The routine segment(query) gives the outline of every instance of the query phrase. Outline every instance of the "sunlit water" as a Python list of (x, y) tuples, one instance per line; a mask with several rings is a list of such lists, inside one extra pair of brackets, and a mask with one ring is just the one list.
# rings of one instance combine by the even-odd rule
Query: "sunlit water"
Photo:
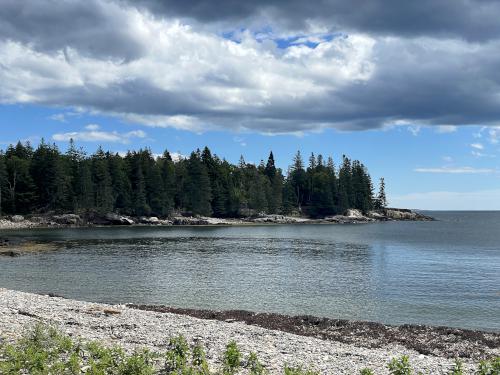
[(162, 304), (179, 307), (219, 309), (239, 309), (376, 321), (395, 324), (414, 323), (500, 330), (500, 212), (432, 212), (439, 222), (395, 222), (349, 225), (289, 225), (234, 227), (140, 227), (32, 230), (1, 233), (44, 241), (61, 241), (62, 250), (13, 258), (0, 257), (0, 287), (34, 292), (54, 293), (77, 299), (102, 302)]

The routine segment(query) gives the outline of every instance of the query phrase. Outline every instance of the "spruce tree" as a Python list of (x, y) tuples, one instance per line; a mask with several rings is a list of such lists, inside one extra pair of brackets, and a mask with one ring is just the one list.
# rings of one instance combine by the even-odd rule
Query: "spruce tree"
[(160, 170), (163, 187), (163, 204), (162, 204), (164, 212), (162, 213), (165, 215), (170, 215), (174, 208), (176, 190), (175, 181), (175, 166), (169, 152), (165, 151), (162, 157), (158, 161), (160, 164)]
[(265, 169), (265, 173), (269, 179), (271, 181), (272, 181), (276, 174), (276, 169), (274, 157), (272, 150), (269, 155), (267, 163)]
[(346, 209), (354, 207), (354, 194), (352, 182), (352, 173), (351, 162), (349, 158), (344, 155), (342, 165), (339, 171), (339, 199), (338, 206), (340, 213), (344, 213)]
[(113, 210), (113, 198), (111, 182), (111, 177), (109, 171), (108, 161), (104, 152), (100, 146), (96, 152), (92, 157), (92, 179), (94, 190), (94, 199), (96, 210), (101, 213), (106, 213)]
[(3, 214), (3, 202), (5, 193), (7, 190), (7, 173), (5, 163), (5, 156), (2, 150), (0, 150), (0, 218)]
[(211, 187), (210, 180), (206, 166), (203, 163), (201, 159), (201, 152), (198, 150), (192, 153), (188, 161), (187, 168), (186, 191), (186, 208), (194, 214), (197, 215), (210, 216), (212, 212), (211, 205)]
[(70, 183), (69, 177), (64, 167), (64, 163), (61, 154), (55, 145), (49, 145), (42, 141), (34, 152), (30, 166), (31, 172), (36, 188), (37, 202), (38, 210), (44, 211), (57, 210), (63, 210), (68, 208), (69, 204), (69, 196), (68, 192)]
[(385, 181), (383, 177), (380, 180), (379, 187), (379, 191), (377, 195), (376, 204), (376, 208), (379, 209), (385, 209), (387, 206), (387, 200), (385, 190)]
[(131, 213), (130, 207), (131, 205), (131, 185), (128, 176), (128, 169), (127, 164), (121, 156), (117, 154), (113, 155), (108, 153), (106, 155), (108, 162), (111, 180), (113, 208), (119, 212), (124, 213)]
[(292, 185), (295, 191), (295, 195), (296, 199), (295, 206), (300, 210), (306, 196), (307, 184), (307, 176), (305, 171), (303, 162), (302, 157), (300, 151), (298, 151), (295, 156), (293, 162), (293, 166), (289, 177)]
[(16, 146), (9, 146), (5, 155), (5, 160), (7, 176), (8, 198), (8, 211), (13, 214), (19, 213), (23, 214), (35, 211), (34, 203), (36, 202), (36, 189), (30, 171), (30, 166), (33, 155), (33, 151), (29, 142), (24, 145), (18, 142)]
[(139, 216), (148, 215), (151, 213), (151, 209), (147, 203), (146, 190), (146, 184), (140, 154), (135, 152), (133, 153), (128, 153), (126, 158), (128, 162), (129, 166), (130, 176), (130, 180), (132, 192), (132, 205), (131, 210), (135, 215)]

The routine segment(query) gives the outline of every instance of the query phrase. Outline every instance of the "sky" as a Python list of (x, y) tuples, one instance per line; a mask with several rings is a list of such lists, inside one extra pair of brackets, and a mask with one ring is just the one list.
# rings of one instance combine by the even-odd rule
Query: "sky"
[(422, 0), (414, 3), (395, 0), (322, 0), (314, 2), (301, 0), (256, 0), (251, 2), (184, 0), (0, 0), (0, 149), (20, 139), (36, 145), (43, 138), (65, 150), (71, 137), (90, 154), (100, 146), (118, 152), (147, 147), (160, 154), (166, 149), (182, 156), (206, 145), (215, 153), (235, 163), (243, 154), (247, 162), (259, 163), (272, 150), (278, 165), (285, 171), (298, 149), (306, 161), (311, 153), (333, 156), (338, 164), (343, 154), (365, 163), (375, 181), (385, 177), (390, 206), (426, 209), (500, 209), (500, 73), (500, 2), (493, 0)]

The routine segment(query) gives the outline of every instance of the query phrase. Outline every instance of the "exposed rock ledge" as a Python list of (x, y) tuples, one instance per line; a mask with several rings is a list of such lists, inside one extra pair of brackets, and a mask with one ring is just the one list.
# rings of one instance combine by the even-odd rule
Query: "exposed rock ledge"
[(306, 224), (329, 223), (341, 224), (350, 223), (362, 223), (380, 221), (430, 221), (434, 219), (414, 211), (405, 209), (388, 208), (383, 210), (371, 211), (364, 215), (357, 209), (348, 209), (344, 215), (339, 215), (317, 219), (276, 214), (270, 215), (263, 214), (253, 217), (235, 219), (231, 218), (195, 217), (176, 216), (164, 219), (156, 217), (134, 217), (112, 213), (101, 215), (96, 214), (85, 216), (74, 214), (48, 215), (30, 215), (26, 217), (19, 215), (0, 218), (0, 229), (19, 229), (39, 227), (77, 227), (81, 226), (144, 225), (234, 225), (257, 224)]
[[(201, 319), (186, 315), (139, 310), (120, 305), (110, 305), (91, 303), (0, 289), (0, 337), (10, 340), (18, 336), (26, 325), (39, 321), (55, 325), (67, 334), (87, 340), (99, 340), (110, 345), (119, 344), (129, 351), (139, 348), (147, 347), (156, 351), (165, 351), (169, 337), (183, 334), (189, 342), (201, 342), (207, 349), (207, 358), (212, 365), (219, 365), (221, 359), (217, 357), (229, 340), (234, 339), (246, 355), (251, 351), (256, 352), (271, 374), (280, 374), (284, 364), (301, 365), (307, 368), (311, 365), (322, 374), (354, 374), (366, 367), (372, 368), (376, 374), (388, 374), (387, 363), (394, 356), (409, 355), (415, 369), (427, 374), (448, 374), (454, 360), (441, 356), (422, 354), (397, 343), (389, 342), (380, 347), (370, 347), (328, 339), (301, 335), (249, 325), (236, 320), (224, 321)], [(472, 373), (473, 360), (463, 358), (465, 373)], [(489, 350), (489, 355), (499, 355), (498, 348)], [(467, 346), (468, 341), (464, 340), (461, 346)], [(459, 346), (462, 338), (457, 337)]]

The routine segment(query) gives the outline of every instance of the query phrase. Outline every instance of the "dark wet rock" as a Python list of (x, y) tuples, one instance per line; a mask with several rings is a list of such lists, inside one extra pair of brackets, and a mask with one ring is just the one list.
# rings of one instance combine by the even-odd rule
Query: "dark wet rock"
[(393, 220), (404, 221), (434, 221), (433, 218), (412, 210), (406, 209), (388, 208), (382, 211), (384, 215), (387, 219)]
[(99, 217), (94, 219), (93, 221), (95, 224), (102, 225), (133, 225), (135, 222), (130, 217), (113, 213), (108, 213), (103, 217)]
[(52, 218), (55, 222), (55, 223), (63, 225), (79, 225), (83, 223), (82, 219), (79, 215), (75, 214), (64, 214), (62, 215), (56, 215)]
[(20, 256), (20, 253), (16, 251), (12, 250), (9, 250), (5, 251), (0, 251), (0, 256), (16, 257)]

